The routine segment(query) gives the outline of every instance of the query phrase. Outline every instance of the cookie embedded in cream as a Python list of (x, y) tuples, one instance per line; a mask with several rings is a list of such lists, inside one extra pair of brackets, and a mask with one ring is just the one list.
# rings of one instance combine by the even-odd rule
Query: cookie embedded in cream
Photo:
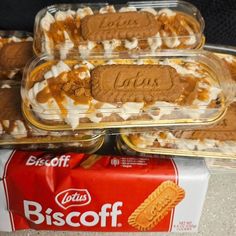
[[(172, 120), (179, 120), (183, 119), (194, 120), (198, 120), (202, 118), (209, 117), (219, 114), (218, 108), (223, 106), (222, 99), (222, 89), (211, 80), (211, 71), (206, 71), (201, 63), (192, 59), (158, 59), (154, 58), (126, 59), (117, 59), (113, 58), (112, 61), (96, 59), (97, 60), (82, 60), (58, 61), (57, 63), (47, 64), (46, 68), (42, 67), (40, 70), (35, 72), (35, 81), (26, 96), (34, 114), (42, 120), (53, 122), (53, 120), (59, 123), (66, 124), (74, 130), (91, 123), (93, 128), (101, 124), (105, 126), (110, 124), (122, 122), (126, 123), (139, 122), (163, 123)], [(210, 105), (217, 109), (211, 109), (208, 113), (208, 107)], [(189, 112), (192, 108), (195, 112)]]
[[(53, 13), (45, 14), (40, 21), (39, 25), (42, 30), (41, 39), (36, 43), (41, 42), (41, 47), (35, 46), (41, 50), (45, 50), (49, 53), (53, 53), (55, 49), (61, 49), (61, 58), (65, 58), (67, 54), (70, 50), (79, 50), (82, 57), (88, 57), (95, 47), (94, 53), (103, 53), (108, 57), (114, 50), (117, 52), (128, 52), (135, 49), (140, 50), (150, 49), (153, 53), (157, 48), (178, 48), (182, 49), (191, 48), (197, 48), (202, 43), (202, 23), (196, 19), (195, 13), (190, 13), (192, 9), (180, 11), (171, 7), (173, 6), (161, 8), (156, 6), (150, 7), (137, 8), (133, 6), (124, 6), (124, 7), (109, 5), (104, 5), (99, 8), (93, 9), (89, 7), (75, 8), (69, 9), (59, 8)], [(57, 27), (66, 32), (70, 38), (68, 42), (68, 37), (64, 36), (65, 32), (58, 32)], [(117, 46), (117, 43), (112, 43), (112, 40), (122, 40)], [(95, 45), (87, 45), (92, 41)], [(138, 44), (136, 40), (130, 40), (133, 38), (138, 39)]]

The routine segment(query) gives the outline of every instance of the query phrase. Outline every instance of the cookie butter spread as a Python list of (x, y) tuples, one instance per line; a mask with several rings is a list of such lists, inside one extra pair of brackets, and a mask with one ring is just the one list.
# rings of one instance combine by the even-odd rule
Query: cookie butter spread
[(168, 130), (152, 129), (152, 131), (143, 130), (139, 129), (133, 129), (129, 131), (128, 138), (133, 145), (139, 148), (143, 149), (143, 151), (148, 150), (154, 150), (160, 148), (172, 149), (198, 151), (219, 151), (224, 152), (235, 153), (236, 137), (236, 126), (235, 122), (236, 108), (236, 103), (233, 103), (228, 110), (224, 118), (216, 125), (212, 127), (203, 129), (174, 131)]
[[(198, 119), (212, 115), (218, 112), (217, 108), (221, 107), (222, 96), (222, 91), (217, 84), (212, 79), (211, 74), (204, 68), (202, 64), (193, 60), (169, 59), (160, 60), (158, 59), (145, 59), (141, 60), (127, 59), (116, 59), (108, 61), (95, 60), (85, 61), (60, 61), (43, 64), (33, 70), (29, 76), (27, 84), (26, 99), (24, 102), (31, 107), (35, 115), (42, 120), (55, 123), (65, 123), (72, 127), (72, 129), (76, 129), (80, 123), (103, 123), (142, 120), (142, 121), (173, 120), (184, 118), (189, 119)], [(215, 108), (217, 109), (209, 109), (208, 115), (208, 108)]]
[(85, 57), (92, 53), (104, 53), (108, 55), (112, 52), (150, 50), (153, 52), (161, 48), (178, 48), (182, 49), (189, 48), (196, 48), (201, 44), (202, 36), (202, 27), (196, 18), (183, 12), (173, 10), (166, 8), (156, 10), (155, 8), (149, 7), (138, 9), (134, 7), (123, 7), (119, 9), (111, 5), (108, 5), (97, 10), (93, 10), (89, 7), (80, 8), (76, 10), (58, 10), (53, 14), (47, 11), (45, 15), (40, 18), (37, 32), (35, 38), (35, 48), (37, 52), (45, 52), (52, 53), (54, 49), (59, 50), (63, 59), (73, 49), (80, 52), (81, 56)]

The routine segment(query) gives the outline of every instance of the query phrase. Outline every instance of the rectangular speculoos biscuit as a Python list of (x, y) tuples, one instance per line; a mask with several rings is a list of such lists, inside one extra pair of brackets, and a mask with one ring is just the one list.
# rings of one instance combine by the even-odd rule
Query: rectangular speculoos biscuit
[(109, 13), (101, 14), (89, 15), (83, 18), (81, 24), (81, 31), (82, 35), (85, 40), (98, 41), (108, 40), (115, 39), (129, 39), (134, 37), (141, 38), (145, 38), (153, 36), (159, 32), (160, 24), (156, 20), (154, 15), (148, 12), (120, 12), (116, 13)]
[(97, 67), (92, 71), (91, 76), (92, 83), (91, 90), (93, 97), (97, 100), (103, 102), (148, 102), (163, 101), (170, 102), (174, 103), (180, 97), (183, 92), (184, 88), (184, 83), (182, 83), (179, 75), (174, 68), (169, 66), (155, 65), (124, 65), (121, 64), (117, 65), (102, 65)]
[(185, 194), (184, 190), (178, 186), (178, 185), (171, 181), (165, 181), (148, 196), (141, 205), (139, 205), (137, 209), (130, 215), (128, 219), (128, 223), (135, 228), (141, 231), (149, 230), (156, 226), (179, 202), (184, 198)]

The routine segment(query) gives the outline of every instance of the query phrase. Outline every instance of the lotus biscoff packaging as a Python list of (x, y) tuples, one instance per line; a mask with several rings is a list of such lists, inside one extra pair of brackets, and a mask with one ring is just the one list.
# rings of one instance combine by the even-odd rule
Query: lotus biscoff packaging
[(164, 158), (137, 158), (121, 156), (104, 156), (73, 153), (65, 153), (55, 154), (43, 152), (28, 152), (4, 149), (0, 151), (1, 158), (0, 171), (0, 193), (1, 197), (0, 208), (0, 231), (10, 231), (26, 229), (47, 230), (101, 231), (112, 232), (139, 232), (143, 231), (168, 232), (196, 232), (197, 230), (208, 184), (209, 174), (203, 160)]

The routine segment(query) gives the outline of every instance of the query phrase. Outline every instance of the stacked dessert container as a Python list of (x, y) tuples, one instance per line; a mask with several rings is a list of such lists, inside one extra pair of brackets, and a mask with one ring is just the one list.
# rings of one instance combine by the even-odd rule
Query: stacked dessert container
[[(117, 135), (117, 147), (122, 153), (157, 154), (234, 158), (236, 153), (231, 134), (235, 132), (228, 117), (232, 118), (235, 111), (233, 102), (235, 93), (235, 83), (232, 79), (235, 75), (235, 66), (234, 49), (208, 47), (203, 51), (205, 40), (203, 33), (204, 21), (199, 11), (191, 4), (180, 1), (171, 1), (155, 2), (130, 2), (124, 5), (110, 5), (106, 3), (92, 4), (59, 4), (44, 8), (36, 15), (34, 33), (33, 49), (36, 56), (25, 68), (21, 88), (21, 96), (19, 92), (19, 80), (5, 80), (1, 82), (1, 93), (9, 100), (15, 94), (21, 98), (21, 108), (16, 115), (9, 115), (20, 104), (3, 103), (3, 108), (10, 113), (1, 119), (1, 145), (17, 145), (23, 144), (31, 148), (39, 148), (74, 147), (76, 151), (94, 152), (102, 145), (105, 135)], [(25, 40), (29, 41), (33, 38), (28, 38), (23, 34)]]
[[(38, 12), (35, 19), (34, 36), (25, 32), (0, 32), (0, 93), (2, 98), (0, 107), (4, 112), (0, 114), (0, 147), (15, 147), (22, 150), (0, 150), (3, 160), (0, 164), (0, 193), (7, 197), (0, 205), (9, 217), (8, 229), (64, 230), (125, 231), (160, 231), (167, 232), (196, 231), (208, 185), (209, 173), (203, 158), (212, 159), (219, 159), (218, 164), (222, 167), (221, 159), (231, 159), (229, 163), (236, 158), (236, 126), (233, 121), (236, 114), (235, 94), (236, 90), (236, 49), (222, 46), (205, 45), (204, 28), (204, 21), (198, 9), (188, 2), (170, 1), (131, 2), (121, 5), (110, 5), (106, 3), (86, 4), (60, 4), (49, 6)], [(38, 194), (43, 188), (46, 199)], [(40, 187), (34, 191), (30, 191), (36, 183)], [(123, 155), (113, 157), (110, 152)], [(45, 149), (41, 151), (26, 152), (30, 150)], [(218, 163), (208, 161), (210, 166)], [(29, 172), (29, 181), (24, 178)], [(136, 185), (139, 180), (142, 184)], [(135, 197), (131, 196), (130, 189)]]

